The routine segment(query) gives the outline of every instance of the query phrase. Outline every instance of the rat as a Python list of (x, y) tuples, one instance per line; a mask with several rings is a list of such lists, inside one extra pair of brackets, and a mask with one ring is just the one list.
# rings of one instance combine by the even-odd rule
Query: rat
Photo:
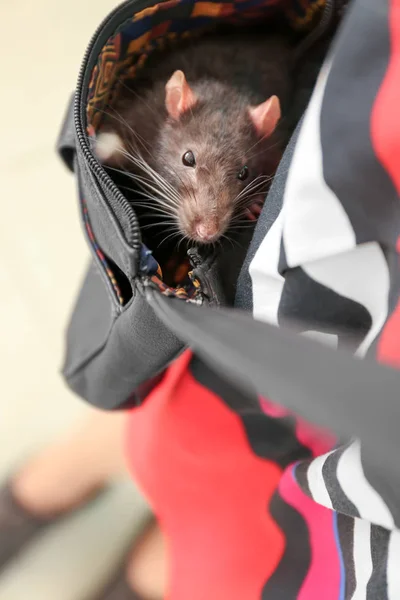
[(136, 78), (122, 87), (119, 99), (110, 107), (96, 136), (95, 150), (98, 160), (106, 166), (129, 173), (142, 189), (146, 200), (142, 205), (154, 206), (155, 213), (166, 218), (165, 224), (182, 237), (199, 244), (212, 244), (225, 235), (230, 228), (239, 227), (246, 216), (251, 219), (261, 204), (281, 157), (289, 136), (283, 116), (290, 97), (290, 70), (292, 49), (287, 37), (278, 34), (232, 32), (205, 36), (172, 49), (151, 55)]

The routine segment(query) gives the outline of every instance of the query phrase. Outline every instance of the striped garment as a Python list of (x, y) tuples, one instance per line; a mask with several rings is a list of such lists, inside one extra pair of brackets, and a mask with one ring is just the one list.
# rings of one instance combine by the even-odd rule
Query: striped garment
[[(297, 133), (297, 139), (277, 174), (276, 184), (257, 230), (239, 286), (237, 305), (243, 308), (251, 308), (256, 319), (284, 327), (288, 325), (335, 347), (348, 346), (360, 358), (368, 356), (395, 367), (400, 366), (400, 197), (400, 0), (354, 0), (321, 72), (309, 106)], [(330, 451), (288, 467), (281, 480), (274, 504), (274, 517), (285, 532), (287, 544), (284, 557), (264, 590), (263, 598), (297, 598), (301, 600), (371, 600), (400, 600), (400, 480), (389, 480), (374, 464), (373, 455), (364, 451), (364, 444), (355, 439), (336, 443)], [(291, 559), (298, 554), (300, 531), (291, 527), (290, 507), (300, 514), (309, 535), (312, 556), (306, 565)], [(296, 593), (278, 591), (286, 589), (288, 576), (299, 583)]]

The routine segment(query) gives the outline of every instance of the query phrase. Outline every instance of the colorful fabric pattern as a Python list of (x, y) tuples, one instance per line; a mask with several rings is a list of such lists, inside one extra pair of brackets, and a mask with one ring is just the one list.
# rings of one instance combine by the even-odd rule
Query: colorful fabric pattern
[(85, 228), (91, 245), (97, 258), (100, 262), (102, 266), (105, 273), (110, 281), (116, 297), (121, 305), (125, 304), (124, 303), (124, 299), (121, 293), (121, 291), (113, 271), (109, 266), (109, 262), (100, 248), (97, 243), (91, 226), (88, 212), (86, 204), (84, 200), (82, 200), (83, 219)]
[(118, 30), (108, 41), (101, 52), (96, 66), (93, 71), (89, 87), (87, 110), (89, 126), (96, 130), (101, 122), (102, 115), (108, 104), (112, 104), (126, 80), (134, 78), (138, 68), (143, 66), (149, 54), (157, 49), (162, 49), (167, 42), (171, 42), (201, 33), (219, 22), (229, 20), (235, 22), (240, 18), (240, 22), (263, 19), (280, 11), (285, 14), (291, 27), (298, 30), (307, 31), (313, 23), (315, 15), (325, 6), (325, 0), (293, 0), (284, 3), (280, 0), (167, 0), (151, 6), (133, 15), (131, 19), (121, 25)]
[[(202, 300), (200, 284), (191, 271), (184, 273), (184, 276), (177, 287), (172, 287), (163, 282), (163, 277), (162, 270), (149, 249), (142, 245), (141, 251), (140, 268), (141, 273), (146, 279), (149, 285), (153, 285), (162, 293), (166, 295), (201, 304)], [(90, 222), (88, 210), (85, 201), (82, 199), (83, 213), (83, 219), (88, 238), (94, 252), (110, 282), (115, 295), (122, 307), (125, 302), (120, 287), (108, 260), (96, 241)]]

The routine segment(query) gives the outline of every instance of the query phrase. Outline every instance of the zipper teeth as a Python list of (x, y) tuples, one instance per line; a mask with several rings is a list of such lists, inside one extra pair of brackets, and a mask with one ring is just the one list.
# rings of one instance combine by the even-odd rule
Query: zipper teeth
[(295, 65), (311, 47), (315, 43), (326, 33), (335, 15), (335, 0), (326, 0), (325, 6), (320, 20), (316, 27), (312, 31), (303, 41), (296, 50), (294, 60)]
[(136, 215), (134, 211), (125, 197), (100, 164), (95, 159), (87, 143), (86, 137), (83, 130), (81, 119), (82, 91), (86, 70), (93, 47), (99, 35), (106, 25), (123, 9), (132, 1), (128, 0), (118, 6), (110, 13), (103, 20), (97, 28), (89, 43), (84, 56), (79, 73), (74, 106), (74, 116), (75, 130), (80, 148), (90, 169), (100, 181), (103, 186), (109, 191), (120, 205), (127, 217), (128, 221), (128, 232), (127, 241), (133, 249), (139, 250), (141, 243), (140, 229)]

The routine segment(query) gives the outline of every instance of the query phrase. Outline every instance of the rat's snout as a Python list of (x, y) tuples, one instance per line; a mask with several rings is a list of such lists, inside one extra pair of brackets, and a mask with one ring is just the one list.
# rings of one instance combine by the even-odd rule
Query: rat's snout
[(214, 189), (202, 191), (196, 188), (190, 196), (188, 195), (182, 203), (178, 216), (180, 230), (184, 236), (196, 242), (203, 244), (211, 244), (217, 241), (225, 232), (229, 224), (231, 218), (232, 212), (229, 202), (229, 196), (227, 193), (221, 194), (218, 189), (217, 194)]
[(194, 228), (197, 239), (202, 242), (209, 243), (216, 240), (219, 235), (218, 225), (216, 221), (199, 221)]
[(180, 215), (180, 227), (182, 232), (189, 238), (199, 243), (206, 244), (215, 242), (220, 237), (224, 230), (224, 228), (217, 216), (212, 215), (200, 216), (198, 212), (194, 213), (189, 209), (187, 212), (183, 211)]

